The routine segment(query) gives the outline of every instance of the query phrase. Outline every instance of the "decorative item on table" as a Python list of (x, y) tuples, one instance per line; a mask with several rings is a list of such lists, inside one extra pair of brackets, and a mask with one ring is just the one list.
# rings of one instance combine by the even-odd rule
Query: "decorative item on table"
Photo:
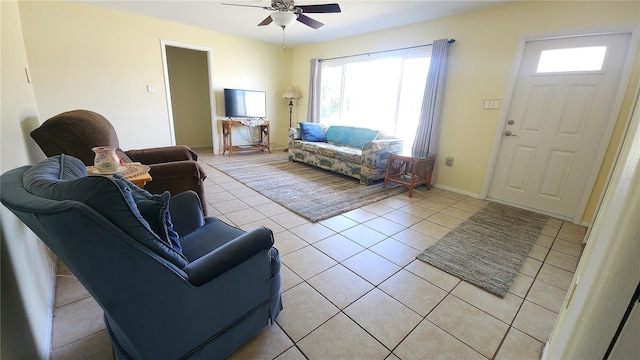
[(116, 153), (116, 147), (112, 146), (98, 146), (91, 149), (95, 152), (94, 163), (95, 169), (102, 174), (112, 174), (120, 171), (122, 167), (122, 163), (120, 158)]

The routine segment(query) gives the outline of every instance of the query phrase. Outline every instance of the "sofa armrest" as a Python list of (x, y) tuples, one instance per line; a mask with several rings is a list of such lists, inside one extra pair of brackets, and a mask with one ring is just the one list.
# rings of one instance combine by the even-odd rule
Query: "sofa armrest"
[(288, 130), (288, 136), (290, 140), (299, 140), (301, 139), (301, 135), (300, 128), (296, 128), (290, 127)]
[[(164, 163), (149, 164), (150, 174), (153, 180), (160, 179), (179, 179), (185, 177), (192, 178), (200, 182), (206, 178), (206, 173), (202, 167), (195, 161), (176, 161), (172, 162)], [(181, 191), (191, 190), (187, 188)], [(171, 195), (174, 195), (180, 192), (177, 192)]]
[(195, 191), (200, 199), (204, 215), (207, 215), (206, 202), (204, 191), (204, 180), (207, 174), (197, 161), (176, 161), (174, 162), (154, 164), (149, 165), (150, 169), (149, 173), (153, 180), (149, 182), (143, 188), (153, 194), (161, 193), (168, 190), (172, 196), (191, 190)]
[(255, 228), (248, 232), (232, 240), (207, 254), (188, 264), (184, 269), (190, 283), (196, 286), (202, 285), (214, 279), (218, 276), (241, 264), (262, 251), (267, 251), (273, 247), (273, 233), (267, 228), (262, 226)]
[(404, 143), (402, 139), (388, 139), (384, 140), (373, 140), (368, 142), (364, 144), (363, 149), (363, 158), (366, 156), (372, 156), (377, 153), (377, 154), (386, 153), (401, 153), (403, 150), (403, 143)]
[(171, 146), (134, 150), (125, 151), (125, 153), (132, 161), (141, 163), (146, 165), (171, 162), (189, 160), (197, 160), (197, 154), (191, 150), (188, 146), (180, 145), (175, 146)]
[(363, 147), (362, 153), (361, 176), (360, 181), (364, 184), (370, 184), (374, 181), (384, 178), (387, 164), (387, 159), (390, 153), (401, 153), (403, 146), (403, 140), (399, 139), (389, 139), (385, 140), (374, 140), (366, 143)]
[(295, 140), (301, 140), (301, 133), (300, 128), (296, 128), (290, 127), (287, 134), (288, 136), (288, 147), (290, 155), (290, 157), (292, 153), (292, 149), (294, 149), (295, 148), (294, 143)]

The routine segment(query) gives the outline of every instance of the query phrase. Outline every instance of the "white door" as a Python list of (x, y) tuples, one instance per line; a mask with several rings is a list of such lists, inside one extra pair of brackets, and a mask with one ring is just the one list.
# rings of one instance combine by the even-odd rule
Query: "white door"
[(492, 199), (570, 219), (574, 219), (585, 191), (591, 192), (591, 187), (587, 187), (592, 171), (597, 171), (601, 164), (596, 161), (601, 145), (608, 144), (609, 138), (604, 136), (610, 121), (615, 121), (615, 116), (611, 116), (630, 41), (631, 34), (610, 34), (585, 36), (526, 42), (525, 48), (505, 126), (488, 195)]

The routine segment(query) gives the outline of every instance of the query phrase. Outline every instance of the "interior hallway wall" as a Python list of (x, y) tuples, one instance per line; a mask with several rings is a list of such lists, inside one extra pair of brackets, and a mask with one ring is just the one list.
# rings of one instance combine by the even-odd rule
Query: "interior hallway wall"
[[(40, 240), (4, 206), (0, 206), (0, 219), (1, 225), (0, 236), (1, 250), (0, 271), (1, 275), (0, 290), (2, 297), (0, 303), (0, 359), (47, 359), (49, 354), (51, 334), (51, 321), (55, 272), (54, 257)], [(18, 3), (14, 1), (0, 1), (1, 60), (2, 67), (1, 90), (1, 110), (0, 173), (25, 165), (34, 163), (42, 159), (34, 149), (37, 145), (29, 138), (29, 133), (38, 126), (39, 113), (33, 87), (27, 76), (29, 68), (24, 42)]]

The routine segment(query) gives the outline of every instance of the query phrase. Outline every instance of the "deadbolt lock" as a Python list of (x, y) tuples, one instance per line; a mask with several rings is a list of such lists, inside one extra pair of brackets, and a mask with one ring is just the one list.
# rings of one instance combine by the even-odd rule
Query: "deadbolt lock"
[(514, 120), (508, 120), (507, 124), (509, 125), (513, 125), (515, 123)]

